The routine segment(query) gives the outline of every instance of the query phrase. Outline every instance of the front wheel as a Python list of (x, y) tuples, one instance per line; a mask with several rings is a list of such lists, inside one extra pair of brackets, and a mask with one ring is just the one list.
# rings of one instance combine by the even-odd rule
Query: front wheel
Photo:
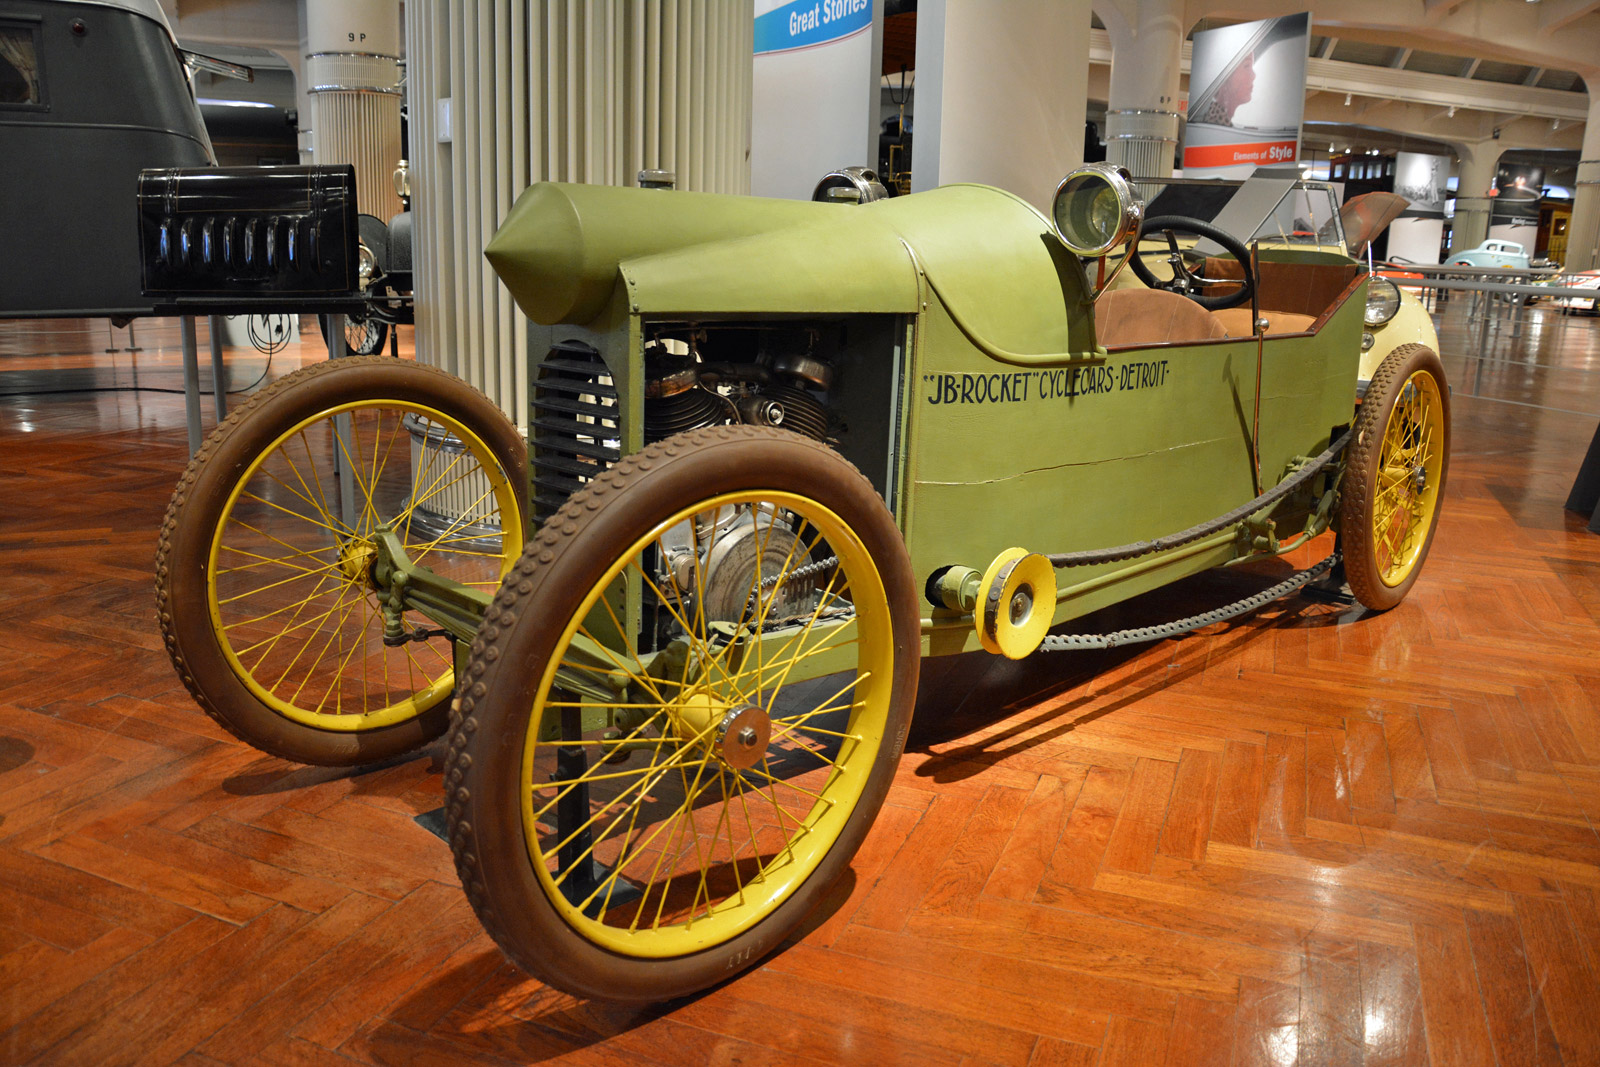
[(475, 642), (446, 766), (450, 837), (463, 887), (486, 928), (515, 963), (548, 983), (580, 995), (647, 1002), (691, 993), (737, 973), (780, 945), (852, 859), (889, 788), (914, 705), (920, 649), (918, 596), (903, 541), (881, 498), (855, 469), (827, 447), (788, 432), (747, 427), (716, 427), (658, 442), (597, 477), (545, 523), (502, 585)]
[[(158, 617), (173, 664), (200, 706), (231, 733), (267, 753), (305, 763), (353, 766), (410, 751), (445, 732), (455, 676), (454, 642), (428, 617), (398, 601), (378, 575), (381, 544), (398, 544), (414, 564), (489, 595), (521, 552), (526, 512), (526, 449), (515, 426), (481, 392), (435, 368), (373, 355), (314, 364), (282, 379), (251, 399), (214, 431), (190, 463), (173, 495), (160, 536), (157, 569)], [(384, 641), (386, 621), (419, 640)]]
[(1340, 526), (1347, 578), (1352, 592), (1363, 606), (1384, 611), (1399, 604), (1416, 580), (1435, 533), (1448, 466), (1450, 439), (1449, 394), (1439, 356), (1423, 344), (1400, 345), (1381, 362), (1364, 397), (1346, 464)]

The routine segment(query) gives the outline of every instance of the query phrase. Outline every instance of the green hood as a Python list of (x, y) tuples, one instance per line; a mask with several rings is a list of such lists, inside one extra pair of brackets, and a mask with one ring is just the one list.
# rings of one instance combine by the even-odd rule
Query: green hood
[(523, 310), (540, 324), (587, 323), (605, 309), (620, 281), (625, 283), (630, 311), (669, 314), (913, 313), (920, 308), (919, 269), (933, 292), (969, 331), (1001, 350), (1062, 352), (1090, 348), (1085, 279), (1079, 262), (1062, 248), (1042, 216), (1027, 203), (1001, 190), (975, 185), (957, 185), (860, 206), (613, 187), (542, 183), (525, 190), (485, 253)]

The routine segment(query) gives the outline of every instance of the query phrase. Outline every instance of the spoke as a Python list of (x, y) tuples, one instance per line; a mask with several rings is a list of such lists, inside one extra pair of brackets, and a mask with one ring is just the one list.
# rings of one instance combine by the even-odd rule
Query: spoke
[[(355, 531), (349, 527), (337, 516), (329, 505), (322, 487), (322, 483), (309, 442), (303, 429), (297, 435), (306, 454), (307, 461), (312, 473), (313, 483), (317, 488), (317, 495), (321, 503), (320, 511), (331, 521), (343, 529), (333, 531), (342, 538), (347, 534), (354, 535)], [(334, 426), (332, 422), (327, 422), (327, 430), (330, 435), (334, 435)]]
[[(442, 479), (446, 478), (469, 453), (464, 452), (456, 455), (445, 469), (439, 473), (428, 487), (424, 494), (414, 493), (410, 502), (395, 519), (393, 525), (397, 527), (409, 524), (410, 518), (420, 503), (424, 500), (433, 498)], [(430, 470), (432, 465), (430, 460), (429, 466)]]
[[(252, 677), (264, 664), (282, 638), (309, 625), (314, 626), (336, 610), (346, 586), (340, 585), (328, 590), (320, 589), (314, 591), (313, 597), (304, 601), (286, 621), (287, 625), (271, 638), (258, 642), (248, 649), (235, 653), (242, 667), (244, 655), (262, 644), (266, 645), (253, 666), (247, 668)], [(300, 617), (313, 598), (325, 597), (330, 592), (336, 594), (334, 607), (320, 616), (300, 622)], [(281, 675), (272, 688), (282, 681)]]
[[(846, 733), (806, 724), (796, 723), (790, 728), (832, 737), (859, 742), (863, 740), (863, 735)], [(854, 704), (848, 706), (852, 708), (863, 706), (865, 704)], [(791, 736), (786, 732), (784, 736)]]
[[(752, 766), (743, 772), (758, 775), (773, 785), (782, 785), (814, 800), (832, 807), (836, 802), (819, 794), (803, 788), (786, 779), (771, 774), (769, 770), (759, 770)], [(767, 765), (768, 761), (763, 758), (763, 765)]]
[[(708, 753), (699, 764), (692, 784), (688, 783), (687, 774), (680, 772), (685, 781), (685, 799), (676, 817), (676, 823), (684, 827), (687, 833), (698, 843), (698, 836), (695, 831), (692, 814), (694, 803), (705, 790), (709, 789), (709, 783), (704, 787), (698, 787), (710, 757)], [(651, 929), (659, 929), (663, 910), (676, 875), (670, 872), (658, 898), (658, 902)], [(676, 831), (671, 840), (676, 840)]]
[(324, 581), (332, 575), (325, 574), (318, 579), (318, 587), (310, 594), (299, 600), (262, 615), (250, 619), (224, 624), (222, 630), (227, 631), (262, 622), (275, 617), (289, 611), (295, 611), (297, 616), (300, 609), (325, 593), (321, 587)]
[(253, 597), (272, 589), (278, 588), (289, 583), (312, 577), (320, 577), (338, 569), (341, 565), (337, 560), (315, 571), (311, 570), (301, 570), (290, 576), (227, 598), (216, 602), (219, 609), (224, 606), (249, 597)]
[[(691, 645), (690, 652), (709, 666), (716, 665), (720, 662), (719, 656), (713, 655), (708, 643), (703, 640), (678, 609), (674, 609), (660, 588), (649, 576), (638, 562), (636, 558), (628, 562), (656, 594), (659, 602), (664, 606), (683, 629)], [(731, 681), (725, 670), (722, 672), (724, 681)], [(672, 587), (676, 589), (676, 582), (668, 582)], [(678, 604), (682, 607), (681, 597)]]
[[(313, 472), (313, 481), (318, 485), (317, 500), (312, 500), (312, 489), (290, 455), (285, 441), (285, 447), (280, 450), (284, 461), (287, 464), (304, 491), (303, 499), (319, 510), (325, 519), (344, 525), (328, 509), (326, 501), (321, 492), (320, 480), (316, 478), (314, 462), (310, 464)], [(296, 434), (300, 441), (309, 461), (310, 457), (309, 445), (305, 438), (303, 429)]]
[(348, 606), (329, 632), (328, 637), (314, 660), (309, 664), (299, 684), (290, 698), (290, 702), (296, 701), (337, 639), (341, 636), (340, 632), (344, 623), (355, 610), (364, 597), (357, 597), (347, 602)]
[[(363, 497), (363, 516), (370, 515), (372, 519), (371, 524), (366, 526), (367, 533), (381, 523), (373, 498), (374, 488), (363, 481), (355, 457), (336, 431), (334, 437), (350, 468), (351, 475)], [(359, 425), (353, 411), (342, 412), (349, 417), (351, 444), (358, 454), (361, 450), (359, 439)]]
[[(654, 778), (645, 782), (634, 783), (599, 809), (591, 813), (590, 817), (554, 844), (547, 847), (540, 846), (544, 854), (558, 854), (577, 837), (592, 826), (630, 793), (639, 790), (639, 797), (628, 805), (636, 814), (649, 791), (677, 765), (666, 764), (659, 767), (660, 773)], [(572, 859), (574, 864), (591, 855), (597, 846), (626, 814), (626, 810), (617, 815), (586, 849)], [(553, 881), (559, 886), (571, 872), (571, 867), (563, 869), (562, 874)], [(656, 764), (642, 770), (647, 771), (657, 769)]]
[(325, 562), (314, 554), (320, 552), (336, 551), (337, 546), (330, 545), (308, 552), (300, 550), (292, 550), (291, 557), (281, 558), (268, 557), (229, 545), (218, 545), (219, 552), (230, 552), (257, 560), (258, 562), (227, 568), (220, 568), (215, 572), (217, 576), (247, 571), (270, 565), (280, 566), (309, 573), (314, 573), (323, 568), (311, 569), (286, 562), (286, 558), (305, 558), (313, 560), (320, 565)]
[(319, 503), (304, 492), (296, 489), (285, 482), (279, 477), (263, 465), (259, 470), (263, 476), (275, 482), (291, 495), (300, 499), (312, 508), (322, 512), (324, 519), (333, 520), (332, 516), (323, 511)]
[[(438, 536), (420, 547), (416, 554), (415, 559), (419, 560), (443, 541), (446, 536), (464, 527), (468, 521), (467, 516), (482, 503), (494, 495), (495, 490), (492, 486), (464, 508), (460, 517), (452, 521)], [(469, 472), (460, 480), (465, 480), (473, 472)], [(499, 509), (495, 508), (495, 513), (499, 514)], [(472, 538), (456, 538), (460, 540)], [(482, 470), (481, 466), (477, 469)]]
[[(284, 507), (250, 492), (245, 492), (240, 495), (245, 498), (254, 500), (315, 526), (325, 529), (342, 539), (346, 535), (343, 531)], [(240, 521), (240, 525), (250, 528), (247, 524)]]
[[(337, 605), (321, 615), (295, 623), (293, 616), (289, 621), (295, 624), (281, 630), (271, 637), (266, 637), (244, 648), (235, 650), (235, 655), (241, 657), (264, 644), (274, 643), (289, 634), (308, 626), (313, 626), (337, 609)], [(317, 589), (300, 603), (300, 608), (331, 592), (339, 595), (339, 603), (350, 586), (346, 581), (330, 589)], [(333, 575), (325, 575), (321, 581), (329, 580)]]
[(745, 817), (748, 835), (751, 845), (752, 856), (757, 866), (756, 882), (764, 881), (767, 873), (767, 867), (761, 862), (758, 836), (749, 807), (748, 792), (751, 787), (739, 774), (729, 774), (736, 786), (736, 793)]
[[(651, 836), (651, 841), (670, 826), (672, 833), (667, 844), (660, 852), (639, 898), (639, 905), (629, 926), (630, 933), (636, 931), (649, 897), (652, 888), (663, 864), (672, 852), (677, 839), (678, 829), (682, 824), (684, 811), (692, 809), (693, 801), (699, 797), (690, 795), (686, 792), (682, 803), (669, 822), (662, 822)], [(666, 891), (670, 888), (671, 878), (669, 874), (667, 886), (662, 889), (662, 900), (664, 904)], [(656, 920), (659, 922), (659, 906)]]
[[(711, 733), (716, 727), (712, 724), (689, 741), (680, 743), (679, 749), (662, 764), (653, 763), (643, 768), (600, 774), (593, 773), (595, 769), (604, 766), (604, 760), (596, 760), (584, 774), (574, 779), (555, 779), (533, 786), (535, 792), (556, 787), (558, 792), (533, 814), (535, 819), (543, 817), (553, 805), (578, 785), (605, 780), (612, 780), (648, 774), (659, 767), (669, 769), (679, 764), (693, 746)], [(631, 741), (654, 720), (654, 716), (616, 743)], [(656, 754), (670, 739), (664, 735), (656, 740)], [(631, 790), (638, 787), (638, 782), (613, 798), (613, 803)], [(605, 742), (594, 742), (601, 746)]]
[[(737, 896), (741, 904), (744, 903), (744, 882), (738, 871), (739, 862), (738, 849), (733, 837), (732, 806), (728, 791), (727, 779), (731, 776), (727, 769), (719, 766), (717, 770), (719, 787), (722, 794), (722, 811), (719, 817), (719, 825), (726, 826), (729, 851), (729, 866), (732, 871), (737, 889)], [(752, 855), (758, 855), (759, 848), (752, 835), (751, 848)]]
[[(339, 535), (339, 540), (332, 544), (309, 550), (304, 550), (230, 515), (230, 522), (288, 550), (294, 557), (305, 556), (315, 559), (316, 553), (332, 551), (337, 552), (344, 539), (344, 535)], [(220, 550), (244, 552), (245, 550), (225, 546), (220, 546)]]

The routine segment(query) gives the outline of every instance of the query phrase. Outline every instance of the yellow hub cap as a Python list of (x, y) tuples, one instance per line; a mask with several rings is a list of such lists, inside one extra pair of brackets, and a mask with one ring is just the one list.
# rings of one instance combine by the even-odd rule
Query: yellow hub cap
[[(523, 753), (523, 827), (532, 867), (557, 911), (587, 940), (627, 956), (661, 958), (687, 954), (729, 941), (770, 914), (818, 868), (859, 801), (882, 743), (891, 697), (894, 652), (888, 599), (871, 555), (851, 528), (826, 507), (795, 493), (725, 494), (685, 508), (636, 540), (596, 580), (551, 654), (539, 683)], [(575, 694), (619, 670), (629, 678), (626, 732), (611, 727), (615, 705)], [(736, 555), (716, 552), (735, 524), (756, 515), (760, 545)], [(674, 641), (689, 647), (676, 670), (642, 669), (641, 663)], [(721, 558), (741, 573), (705, 573)], [(706, 595), (736, 583), (745, 596)]]
[(1436, 379), (1423, 369), (1408, 377), (1390, 414), (1380, 452), (1372, 512), (1374, 553), (1380, 578), (1386, 586), (1398, 586), (1407, 579), (1419, 559), (1436, 514), (1443, 462), (1443, 408)]
[(453, 643), (443, 640), (384, 646), (382, 605), (373, 580), (374, 532), (386, 524), (400, 536), (411, 559), (457, 581), (491, 592), (522, 550), (522, 534), (516, 494), (488, 446), (460, 422), (430, 407), (391, 400), (371, 400), (336, 406), (292, 426), (260, 452), (235, 483), (213, 536), (207, 573), (212, 632), (236, 676), (263, 705), (295, 722), (332, 731), (359, 731), (401, 723), (439, 704), (454, 687)]

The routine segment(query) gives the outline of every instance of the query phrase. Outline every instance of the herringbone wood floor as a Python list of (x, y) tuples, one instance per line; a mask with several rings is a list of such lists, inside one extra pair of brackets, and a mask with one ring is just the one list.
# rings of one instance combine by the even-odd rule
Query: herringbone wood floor
[[(884, 812), (848, 877), (790, 945), (741, 978), (702, 996), (645, 1012), (571, 1000), (519, 976), (481, 932), (458, 887), (446, 847), (412, 820), (439, 803), (438, 753), (350, 774), (290, 766), (231, 741), (194, 708), (166, 662), (152, 616), (151, 567), (158, 522), (184, 457), (181, 398), (141, 391), (0, 400), (0, 1063), (570, 1063), (1579, 1064), (1600, 1062), (1600, 544), (1560, 507), (1600, 409), (1600, 343), (1595, 326), (1541, 317), (1507, 362), (1446, 361), (1457, 385), (1452, 479), (1434, 555), (1409, 601), (1386, 616), (1290, 601), (1241, 622), (1147, 648), (1004, 664), (981, 658), (929, 663), (912, 743)], [(1229, 599), (1269, 578), (1235, 574), (1200, 579), (1103, 621), (1112, 626)], [(16, 368), (95, 367), (101, 385), (126, 381), (95, 358), (44, 360), (0, 359), (0, 394), (50, 386)], [(146, 353), (144, 383), (176, 384), (170, 357)], [(260, 372), (259, 357), (237, 354), (241, 384)]]

